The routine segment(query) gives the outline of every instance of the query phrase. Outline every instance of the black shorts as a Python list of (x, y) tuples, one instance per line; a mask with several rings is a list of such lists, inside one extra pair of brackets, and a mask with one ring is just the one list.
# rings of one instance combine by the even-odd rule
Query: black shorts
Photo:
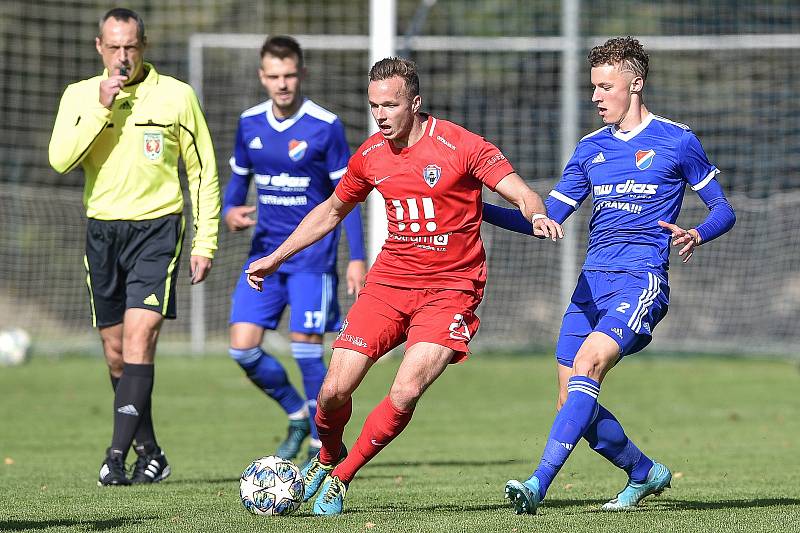
[(176, 317), (176, 284), (185, 224), (183, 216), (175, 214), (151, 220), (135, 221), (110, 221), (89, 219), (87, 227), (86, 254), (84, 259), (87, 275), (93, 326), (102, 327), (114, 325), (122, 322), (126, 308), (139, 308), (153, 310), (171, 319)]

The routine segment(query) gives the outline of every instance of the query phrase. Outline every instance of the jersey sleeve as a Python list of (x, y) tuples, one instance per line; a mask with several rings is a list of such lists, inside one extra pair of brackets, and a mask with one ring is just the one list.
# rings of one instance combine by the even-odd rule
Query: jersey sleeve
[(350, 203), (358, 203), (363, 202), (375, 186), (364, 173), (363, 159), (358, 152), (350, 158), (345, 172), (336, 187), (334, 192), (339, 199), (343, 202)]
[(98, 93), (92, 91), (93, 99), (83, 94), (79, 86), (68, 86), (61, 98), (49, 146), (49, 161), (53, 169), (60, 173), (66, 173), (80, 164), (111, 120), (111, 110), (103, 106), (99, 101)]
[(245, 204), (252, 174), (252, 167), (243, 133), (242, 123), (240, 119), (237, 131), (234, 152), (229, 161), (231, 169), (231, 174), (223, 196), (223, 204), (222, 209), (223, 217), (229, 208), (236, 206), (241, 206)]
[(494, 191), (497, 184), (505, 177), (514, 172), (513, 168), (500, 149), (488, 141), (481, 137), (473, 134), (472, 142), (467, 153), (466, 166), (466, 171), (477, 178), (489, 188)]
[(213, 258), (217, 245), (220, 205), (219, 183), (216, 160), (213, 145), (206, 121), (194, 92), (188, 85), (185, 89), (184, 105), (180, 113), (179, 135), (180, 149), (186, 170), (192, 207), (194, 233), (190, 255), (195, 255)]
[(562, 224), (580, 205), (590, 193), (590, 182), (580, 163), (579, 145), (566, 165), (561, 177), (545, 201), (548, 217)]
[(338, 118), (332, 124), (330, 128), (330, 133), (326, 155), (326, 166), (331, 180), (337, 180), (342, 177), (347, 169), (348, 161), (350, 157), (350, 152), (343, 125)]
[(717, 168), (709, 162), (706, 154), (697, 136), (692, 131), (687, 130), (681, 138), (680, 168), (685, 181), (689, 184), (694, 191), (698, 191), (709, 184), (719, 172)]

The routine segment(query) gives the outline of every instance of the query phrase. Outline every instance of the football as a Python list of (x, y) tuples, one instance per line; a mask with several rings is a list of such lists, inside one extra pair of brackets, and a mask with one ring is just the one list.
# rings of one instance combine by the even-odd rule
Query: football
[(19, 328), (13, 328), (0, 331), (0, 366), (15, 366), (24, 363), (27, 359), (31, 342), (30, 337), (27, 332)]
[(276, 456), (266, 456), (255, 460), (242, 472), (240, 482), (240, 494), (241, 502), (248, 511), (256, 515), (287, 515), (295, 511), (301, 505), (304, 491), (304, 484), (299, 469), (292, 462)]

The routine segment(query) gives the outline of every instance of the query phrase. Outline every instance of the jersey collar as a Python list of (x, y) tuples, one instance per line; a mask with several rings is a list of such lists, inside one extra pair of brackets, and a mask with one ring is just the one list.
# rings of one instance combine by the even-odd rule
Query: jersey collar
[(649, 125), (653, 118), (653, 113), (650, 112), (642, 121), (638, 126), (631, 130), (626, 132), (622, 132), (617, 125), (612, 125), (612, 132), (613, 136), (623, 141), (628, 141), (632, 139), (642, 131)]
[(295, 114), (285, 119), (281, 120), (276, 118), (273, 112), (273, 103), (271, 99), (267, 100), (266, 118), (271, 127), (278, 132), (282, 132), (288, 129), (296, 123), (302, 116), (306, 114), (307, 108), (310, 102), (307, 98), (304, 98), (303, 103)]

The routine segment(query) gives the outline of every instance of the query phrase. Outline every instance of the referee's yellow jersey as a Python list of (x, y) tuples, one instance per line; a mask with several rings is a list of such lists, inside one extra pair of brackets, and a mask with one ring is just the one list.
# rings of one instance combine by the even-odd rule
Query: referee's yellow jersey
[(169, 76), (159, 75), (152, 64), (144, 63), (148, 72), (143, 82), (123, 88), (109, 110), (99, 102), (99, 83), (108, 77), (108, 73), (69, 85), (62, 96), (49, 147), (49, 162), (57, 172), (66, 173), (82, 163), (85, 174), (84, 202), (88, 217), (101, 220), (148, 220), (172, 214), (182, 214), (183, 198), (178, 172), (178, 158), (182, 157), (186, 168), (195, 229), (191, 254), (212, 258), (217, 247), (220, 200), (217, 168), (213, 146), (206, 122), (195, 94), (190, 86)]

